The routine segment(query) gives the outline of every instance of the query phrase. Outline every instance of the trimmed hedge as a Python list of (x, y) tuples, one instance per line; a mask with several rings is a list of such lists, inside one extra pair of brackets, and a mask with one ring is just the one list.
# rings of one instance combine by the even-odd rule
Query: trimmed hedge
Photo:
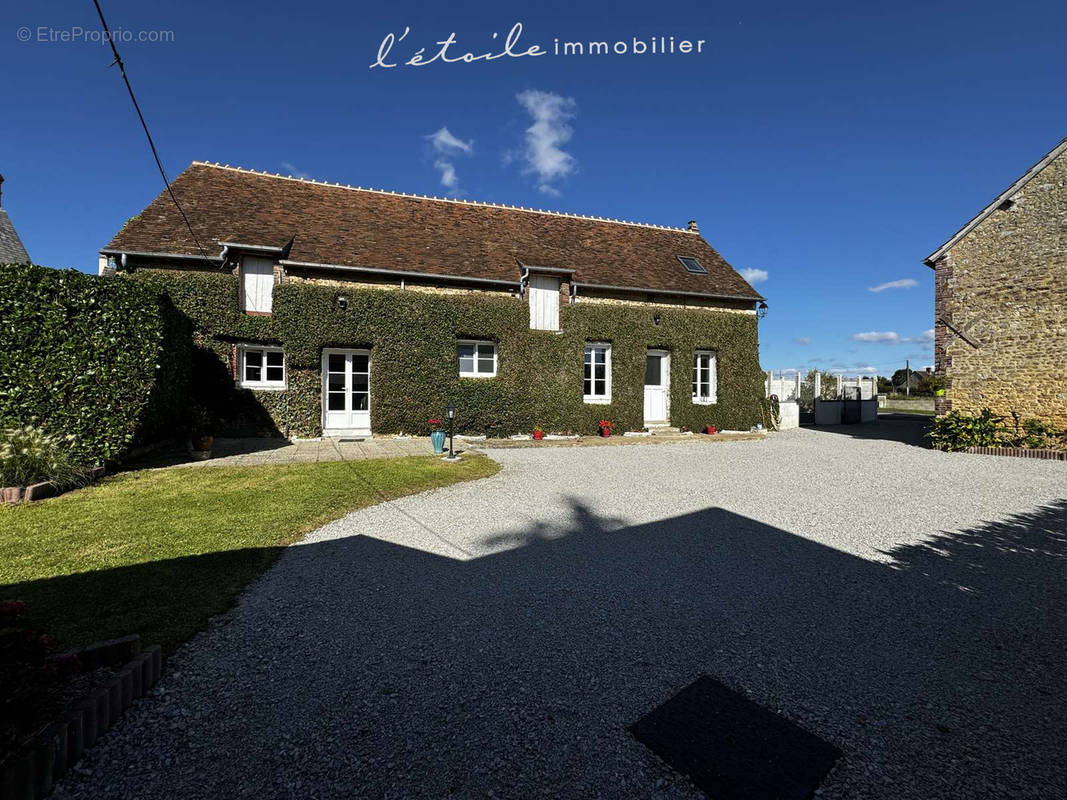
[[(642, 427), (645, 350), (651, 347), (671, 350), (671, 422), (695, 430), (711, 424), (721, 429), (746, 429), (763, 419), (761, 403), (763, 377), (758, 361), (757, 322), (753, 315), (713, 310), (589, 303), (561, 307), (561, 333), (529, 330), (528, 306), (513, 297), (476, 293), (439, 293), (331, 286), (291, 281), (275, 286), (272, 317), (242, 315), (238, 309), (238, 282), (233, 275), (192, 271), (141, 269), (126, 277), (167, 295), (194, 323), (204, 342), (221, 360), (218, 370), (227, 370), (234, 342), (280, 343), (286, 352), (288, 389), (272, 392), (229, 389), (220, 416), (233, 418), (252, 401), (267, 410), (281, 432), (299, 436), (318, 436), (321, 423), (321, 352), (324, 347), (371, 347), (371, 413), (374, 432), (426, 433), (426, 419), (439, 415), (450, 400), (458, 406), (457, 427), (460, 431), (501, 436), (530, 431), (536, 424), (551, 432), (595, 433), (598, 420), (610, 418), (623, 430)], [(583, 354), (586, 341), (612, 342), (612, 404), (588, 405), (582, 401)], [(498, 344), (498, 375), (493, 379), (459, 378), (456, 363), (457, 338), (495, 340)], [(718, 351), (718, 403), (707, 407), (691, 402), (692, 355), (695, 348)], [(341, 310), (335, 300), (340, 293), (348, 297), (347, 309)]]
[(70, 449), (74, 458), (87, 465), (117, 460), (132, 444), (148, 441), (169, 431), (183, 410), (190, 369), (190, 331), (186, 320), (166, 298), (132, 282), (104, 279), (72, 270), (60, 271), (33, 265), (0, 265), (0, 426), (38, 425), (52, 435), (73, 436)]

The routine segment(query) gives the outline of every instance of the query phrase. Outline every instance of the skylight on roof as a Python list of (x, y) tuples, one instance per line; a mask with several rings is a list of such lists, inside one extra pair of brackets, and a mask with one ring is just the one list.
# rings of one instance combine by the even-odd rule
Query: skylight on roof
[(708, 274), (706, 270), (699, 260), (693, 257), (685, 257), (679, 256), (678, 258), (686, 270), (687, 272), (695, 274)]

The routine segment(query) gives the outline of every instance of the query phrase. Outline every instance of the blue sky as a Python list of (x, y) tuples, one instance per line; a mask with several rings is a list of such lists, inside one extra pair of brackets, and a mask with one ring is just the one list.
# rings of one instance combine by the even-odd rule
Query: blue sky
[[(1067, 133), (1062, 81), (1067, 8), (1063, 3), (903, 2), (869, 9), (858, 3), (539, 3), (373, 4), (311, 0), (301, 3), (101, 0), (113, 30), (169, 32), (170, 42), (122, 42), (120, 50), (170, 175), (197, 159), (423, 194), (456, 194), (475, 199), (681, 226), (695, 217), (704, 236), (739, 270), (755, 270), (771, 310), (761, 327), (761, 359), (767, 370), (813, 366), (888, 374), (910, 356), (913, 367), (933, 363), (926, 333), (933, 325), (933, 275), (920, 261)], [(0, 170), (5, 176), (3, 201), (35, 262), (93, 271), (97, 249), (161, 190), (161, 182), (106, 45), (87, 41), (53, 41), (71, 29), (99, 30), (91, 1), (7, 5), (2, 13)], [(371, 69), (385, 35), (411, 29), (385, 60), (399, 62), (455, 32), (450, 54), (499, 52), (514, 23), (524, 24), (515, 53), (539, 44), (549, 55)], [(661, 36), (705, 42), (701, 53), (555, 56), (554, 41), (645, 42)]]

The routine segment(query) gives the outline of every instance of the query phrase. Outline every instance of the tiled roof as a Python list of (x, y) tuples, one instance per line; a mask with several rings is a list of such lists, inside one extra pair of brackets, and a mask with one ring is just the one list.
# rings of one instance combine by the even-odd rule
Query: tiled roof
[[(217, 256), (224, 241), (281, 248), (293, 241), (286, 259), (295, 262), (425, 273), (456, 277), (518, 281), (522, 264), (573, 271), (575, 283), (759, 299), (760, 295), (698, 234), (688, 230), (445, 198), (431, 198), (301, 179), (194, 161), (171, 185), (208, 255)], [(126, 225), (105, 249), (111, 251), (200, 255), (195, 243), (168, 195), (163, 193)], [(687, 273), (677, 257), (690, 255), (700, 260), (708, 275)]]
[(22, 263), (31, 261), (29, 256), (12, 223), (5, 210), (0, 207), (0, 263)]

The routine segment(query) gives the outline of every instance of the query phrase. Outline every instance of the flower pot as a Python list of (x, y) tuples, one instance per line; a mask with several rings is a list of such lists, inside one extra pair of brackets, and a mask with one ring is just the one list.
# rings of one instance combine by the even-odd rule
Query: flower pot
[(442, 430), (436, 430), (431, 432), (430, 437), (434, 450), (435, 454), (439, 455), (444, 453), (444, 446), (446, 437), (446, 433)]
[(715, 426), (710, 425), (705, 427), (705, 434), (709, 435), (713, 435), (717, 432)]
[(213, 435), (202, 435), (193, 439), (193, 449), (199, 451), (211, 451), (213, 444)]
[(539, 430), (535, 430), (533, 433), (533, 439), (539, 441), (543, 439), (544, 435), (543, 431)]
[(602, 437), (610, 437), (611, 433), (611, 429), (607, 426), (603, 426), (599, 428), (601, 438)]

